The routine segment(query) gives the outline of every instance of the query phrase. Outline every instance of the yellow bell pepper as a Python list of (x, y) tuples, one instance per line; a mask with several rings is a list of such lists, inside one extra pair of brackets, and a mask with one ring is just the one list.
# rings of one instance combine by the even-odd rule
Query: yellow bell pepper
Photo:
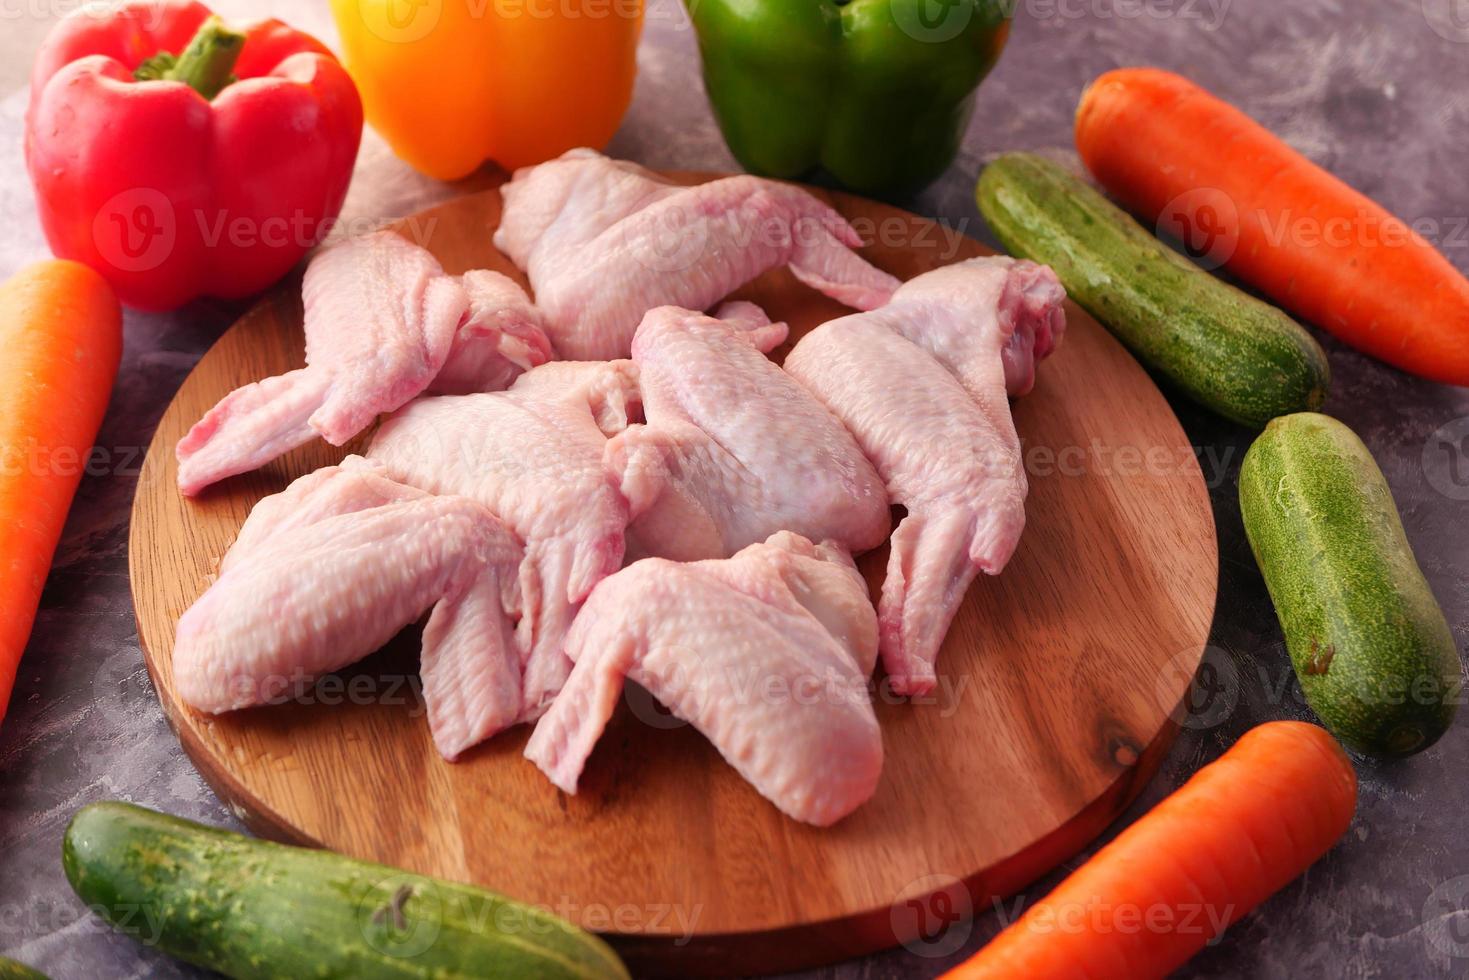
[(615, 132), (630, 102), (636, 71), (636, 49), (643, 18), (643, 0), (331, 0), (348, 68), (358, 86), (368, 119), (403, 160), (427, 175), (446, 181), (466, 176), (491, 159), (508, 170), (548, 160), (576, 146), (604, 147)]

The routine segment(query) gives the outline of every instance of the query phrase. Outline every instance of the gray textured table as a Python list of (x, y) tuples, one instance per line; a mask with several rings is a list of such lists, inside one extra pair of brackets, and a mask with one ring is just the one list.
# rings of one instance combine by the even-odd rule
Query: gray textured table
[[(961, 158), (941, 181), (905, 205), (992, 241), (971, 203), (974, 175), (988, 156), (1017, 147), (1070, 154), (1070, 116), (1083, 83), (1108, 67), (1149, 62), (1182, 71), (1245, 108), (1303, 151), (1410, 220), (1427, 222), (1452, 262), (1469, 271), (1469, 0), (1019, 0), (1013, 43), (985, 88)], [(169, 316), (128, 316), (125, 366), (99, 443), (111, 453), (110, 470), (82, 485), (0, 738), (0, 950), (62, 978), (193, 975), (160, 956), (111, 934), (81, 909), (60, 875), (58, 839), (71, 811), (90, 800), (119, 797), (221, 825), (234, 822), (184, 758), (153, 697), (138, 649), (126, 574), (127, 519), (141, 452), (176, 386), (241, 307), (205, 302)], [(1469, 723), (1462, 723), (1431, 752), (1395, 766), (1358, 762), (1363, 787), (1357, 820), (1341, 847), (1185, 968), (1191, 977), (1396, 978), (1469, 976), (1469, 849), (1463, 842), (1469, 791)], [(1337, 380), (1328, 410), (1355, 428), (1372, 448), (1391, 482), (1418, 555), (1463, 648), (1469, 615), (1469, 557), (1464, 520), (1469, 493), (1469, 392), (1415, 381), (1325, 339)], [(1305, 716), (1265, 590), (1245, 544), (1235, 501), (1237, 471), (1249, 435), (1174, 399), (1211, 485), (1221, 546), (1220, 596), (1210, 655), (1212, 699), (1194, 716), (1131, 817), (1150, 806), (1258, 721)], [(650, 9), (637, 100), (611, 151), (656, 167), (733, 170), (698, 87), (693, 37), (675, 0), (657, 0)], [(0, 104), (0, 275), (45, 254), (21, 160), (22, 87), (35, 45), (69, 0), (0, 2), (0, 93), (15, 93)], [(418, 179), (369, 140), (348, 209), (357, 218), (401, 215), (459, 191)], [(844, 980), (931, 977), (956, 961), (900, 950), (810, 975)], [(215, 4), (225, 13), (270, 12), (331, 37), (322, 2), (236, 2)], [(974, 923), (963, 951), (972, 951), (997, 929), (1000, 916), (989, 910)], [(1057, 880), (1059, 871), (1029, 892), (1036, 897)]]

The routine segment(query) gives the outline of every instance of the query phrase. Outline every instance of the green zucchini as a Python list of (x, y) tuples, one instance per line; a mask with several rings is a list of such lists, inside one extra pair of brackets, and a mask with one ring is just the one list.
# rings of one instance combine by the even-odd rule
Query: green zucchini
[(601, 940), (544, 911), (519, 904), (481, 889), (420, 876), (330, 853), (267, 843), (117, 801), (87, 805), (73, 816), (63, 840), (63, 865), (70, 884), (83, 901), (119, 929), (176, 957), (236, 978), (525, 978), (529, 980), (585, 980), (629, 977), (616, 955)]
[(1370, 755), (1406, 756), (1429, 747), (1451, 726), (1460, 696), (1461, 670), (1453, 635), (1417, 564), (1386, 481), (1366, 447), (1347, 426), (1322, 414), (1304, 413), (1273, 420), (1250, 448), (1241, 467), (1239, 494), (1246, 532), (1282, 625), (1291, 660), (1307, 702), (1334, 735), (1351, 748)]
[(976, 201), (993, 232), (1012, 254), (1052, 266), (1071, 297), (1106, 326), (1143, 361), (1204, 406), (1236, 422), (1259, 428), (1278, 415), (1320, 408), (1329, 387), (1329, 366), (1323, 350), (1306, 330), (1281, 311), (1238, 290), (1180, 256), (1081, 179), (1056, 164), (1031, 154), (1013, 153), (999, 157), (981, 174)]
[(0, 957), (0, 980), (48, 980), (45, 975), (29, 967), (8, 958)]

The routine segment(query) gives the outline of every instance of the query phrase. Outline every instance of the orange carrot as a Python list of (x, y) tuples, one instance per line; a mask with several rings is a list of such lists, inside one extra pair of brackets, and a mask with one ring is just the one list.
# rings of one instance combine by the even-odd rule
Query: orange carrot
[(4, 714), (63, 525), (108, 404), (122, 349), (121, 309), (109, 286), (95, 271), (75, 262), (47, 261), (31, 265), (0, 286), (0, 596), (0, 720)]
[(1199, 771), (1185, 785), (1116, 838), (969, 961), (945, 975), (956, 980), (1019, 978), (1026, 980), (1145, 980), (1170, 974), (1235, 921), (1300, 874), (1334, 845), (1350, 824), (1356, 804), (1356, 775), (1342, 748), (1323, 728), (1300, 722), (1272, 722), (1249, 731), (1219, 760)]
[(1409, 372), (1447, 383), (1469, 386), (1469, 281), (1414, 228), (1301, 155), (1248, 116), (1178, 75), (1155, 69), (1134, 68), (1111, 71), (1098, 78), (1082, 96), (1076, 118), (1076, 142), (1082, 160), (1106, 190), (1134, 212), (1199, 249), (1212, 246), (1209, 256), (1289, 309), (1355, 347)]

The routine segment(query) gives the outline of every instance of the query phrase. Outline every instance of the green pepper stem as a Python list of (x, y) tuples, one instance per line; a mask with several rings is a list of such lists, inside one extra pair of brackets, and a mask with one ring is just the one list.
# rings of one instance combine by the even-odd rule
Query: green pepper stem
[(202, 25), (187, 47), (179, 56), (176, 65), (162, 77), (188, 84), (207, 100), (212, 100), (232, 81), (232, 72), (246, 42), (245, 35), (228, 27), (216, 16), (211, 16)]

